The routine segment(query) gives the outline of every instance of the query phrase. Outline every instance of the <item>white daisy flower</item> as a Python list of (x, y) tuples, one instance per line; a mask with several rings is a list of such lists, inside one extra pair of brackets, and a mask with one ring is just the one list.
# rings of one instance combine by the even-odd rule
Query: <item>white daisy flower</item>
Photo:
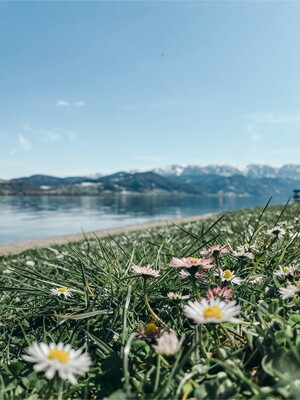
[(274, 275), (280, 277), (285, 277), (290, 275), (294, 276), (295, 272), (298, 270), (298, 266), (284, 266), (286, 267), (279, 266), (278, 270), (274, 272)]
[(171, 265), (175, 267), (183, 268), (187, 268), (187, 269), (195, 267), (197, 267), (205, 269), (209, 269), (215, 267), (212, 263), (212, 258), (205, 258), (187, 257), (179, 258), (173, 257), (171, 260)]
[(51, 294), (52, 295), (60, 297), (60, 296), (64, 296), (65, 298), (73, 296), (72, 295), (73, 289), (65, 287), (58, 287), (58, 288), (50, 290)]
[(160, 272), (161, 271), (152, 269), (150, 265), (144, 266), (139, 266), (136, 265), (132, 266), (132, 268), (135, 273), (139, 275), (145, 276), (158, 277), (160, 274)]
[(254, 284), (263, 282), (263, 276), (257, 275), (254, 275), (250, 276), (247, 280), (250, 284)]
[(157, 345), (153, 345), (153, 347), (156, 351), (158, 353), (162, 355), (168, 356), (172, 356), (179, 352), (181, 348), (182, 342), (183, 340), (179, 341), (175, 332), (171, 331), (170, 333), (165, 332), (160, 336), (162, 337), (157, 338)]
[[(190, 277), (192, 275), (186, 270), (180, 270), (179, 274), (182, 280), (183, 279)], [(196, 272), (195, 277), (196, 278), (202, 279), (207, 277), (207, 275), (203, 272)]]
[(46, 369), (45, 375), (48, 380), (53, 379), (57, 371), (62, 380), (68, 380), (71, 384), (76, 385), (77, 381), (74, 374), (83, 375), (88, 371), (91, 364), (91, 359), (87, 353), (82, 353), (83, 349), (73, 350), (69, 344), (65, 345), (62, 343), (57, 344), (52, 343), (48, 346), (47, 344), (34, 342), (27, 350), (27, 354), (22, 357), (25, 361), (34, 363), (34, 369), (37, 373)]
[(254, 257), (253, 253), (251, 251), (255, 249), (255, 247), (254, 245), (250, 245), (247, 243), (246, 243), (243, 245), (237, 246), (236, 250), (231, 253), (236, 257), (241, 257), (251, 259), (255, 258)]
[(25, 263), (26, 265), (30, 267), (34, 267), (35, 266), (35, 262), (31, 260), (27, 260)]
[(267, 230), (266, 233), (267, 235), (277, 237), (279, 239), (283, 238), (286, 233), (285, 229), (284, 229), (279, 226), (276, 226), (272, 228)]
[(185, 300), (190, 298), (190, 296), (188, 295), (183, 295), (180, 293), (173, 292), (169, 292), (168, 291), (167, 296), (170, 300)]
[(5, 274), (10, 274), (14, 272), (10, 269), (8, 268), (4, 270), (1, 272)]
[(229, 250), (227, 245), (223, 245), (218, 244), (213, 246), (208, 249), (206, 249), (202, 250), (200, 254), (204, 257), (213, 257), (215, 258), (223, 255), (229, 253)]
[(222, 288), (219, 286), (207, 290), (206, 296), (208, 299), (212, 298), (219, 297), (225, 300), (229, 300), (233, 295), (232, 289), (227, 287), (226, 286)]
[(194, 302), (190, 301), (184, 308), (184, 313), (186, 317), (193, 320), (196, 324), (217, 323), (228, 322), (239, 323), (242, 321), (233, 317), (240, 313), (241, 309), (239, 305), (236, 305), (236, 301), (231, 301), (227, 302), (223, 301), (219, 298), (211, 298), (210, 300), (202, 299), (200, 302), (196, 301)]
[(186, 272), (186, 270), (180, 270), (179, 274), (181, 278), (181, 279), (185, 279), (189, 277), (190, 277), (190, 273)]
[(296, 293), (300, 292), (300, 282), (296, 282), (298, 283), (295, 285), (287, 285), (287, 287), (283, 288), (284, 287), (279, 288), (280, 296), (283, 300), (287, 299), (288, 298), (294, 297)]
[(238, 285), (240, 285), (243, 281), (244, 280), (238, 277), (233, 273), (235, 272), (228, 269), (224, 271), (221, 271), (221, 280), (224, 281), (228, 281)]

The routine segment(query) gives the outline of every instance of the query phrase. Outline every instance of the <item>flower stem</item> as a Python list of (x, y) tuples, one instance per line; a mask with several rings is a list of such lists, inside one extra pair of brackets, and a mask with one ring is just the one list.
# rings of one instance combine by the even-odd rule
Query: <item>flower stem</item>
[(192, 290), (194, 297), (198, 300), (200, 300), (201, 297), (199, 292), (197, 288), (195, 276), (194, 274), (191, 274), (190, 277), (191, 278)]
[(147, 308), (149, 312), (155, 320), (156, 321), (164, 327), (167, 328), (167, 326), (158, 316), (153, 310), (150, 305), (149, 302), (147, 292), (147, 277), (143, 277), (144, 280), (143, 285), (143, 290), (145, 303)]
[(220, 287), (222, 287), (222, 270), (220, 266), (218, 256), (215, 256), (215, 260), (217, 269), (219, 274), (220, 283)]
[(158, 353), (157, 358), (157, 367), (155, 380), (154, 389), (154, 394), (157, 391), (160, 380), (161, 361), (160, 355)]
[(198, 328), (199, 334), (199, 344), (201, 352), (204, 358), (207, 358), (207, 356), (205, 348), (203, 342), (203, 326), (201, 323)]
[[(200, 361), (199, 349), (197, 345), (198, 344), (200, 344), (200, 342), (198, 326), (195, 325), (194, 328), (194, 339), (195, 349), (192, 355), (192, 360), (193, 364), (197, 364), (201, 362)], [(200, 348), (201, 351), (201, 346), (199, 346)]]
[(219, 350), (220, 344), (219, 335), (218, 337), (217, 326), (216, 328), (215, 324), (213, 324), (213, 333), (215, 344), (217, 349), (217, 353)]
[(59, 383), (59, 387), (57, 400), (62, 400), (63, 398), (63, 383), (64, 383), (62, 379), (61, 379)]
[(50, 379), (52, 380), (49, 380), (49, 382), (47, 390), (45, 394), (45, 398), (44, 396), (45, 400), (46, 400), (50, 399), (52, 394), (54, 383), (54, 379)]

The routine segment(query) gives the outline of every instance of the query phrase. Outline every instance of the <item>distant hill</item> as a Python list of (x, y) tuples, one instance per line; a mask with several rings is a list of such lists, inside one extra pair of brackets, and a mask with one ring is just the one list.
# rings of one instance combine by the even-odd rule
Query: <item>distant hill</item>
[(10, 180), (11, 183), (15, 183), (16, 184), (20, 183), (27, 184), (32, 184), (38, 187), (42, 186), (57, 187), (73, 183), (79, 183), (87, 181), (91, 182), (95, 181), (93, 179), (85, 177), (74, 177), (60, 178), (51, 176), (43, 175), (35, 175), (28, 177), (24, 177)]
[(242, 168), (225, 165), (196, 165), (184, 166), (174, 165), (153, 171), (141, 172), (117, 172), (113, 174), (104, 176), (95, 173), (94, 178), (82, 176), (61, 178), (43, 175), (37, 175), (4, 181), (0, 179), (0, 195), (99, 195), (119, 193), (128, 194), (162, 194), (185, 195), (230, 196), (282, 196), (287, 198), (292, 195), (292, 190), (300, 187), (300, 166), (290, 164), (279, 168), (263, 165), (250, 165)]
[(103, 184), (104, 190), (110, 190), (115, 191), (117, 187), (122, 191), (134, 192), (141, 193), (155, 191), (173, 192), (184, 193), (196, 194), (197, 192), (191, 186), (160, 175), (154, 172), (150, 171), (151, 172), (133, 173), (133, 174), (121, 172), (121, 173), (111, 175), (97, 179), (97, 181)]
[(132, 173), (120, 172), (95, 179), (81, 177), (59, 178), (41, 175), (36, 175), (29, 177), (10, 180), (0, 183), (0, 195), (7, 194), (15, 195), (20, 194), (38, 195), (42, 194), (63, 195), (98, 195), (112, 193), (135, 193), (140, 194), (145, 193), (169, 193), (192, 194), (200, 193), (191, 186), (157, 174), (155, 172), (149, 171), (150, 172)]

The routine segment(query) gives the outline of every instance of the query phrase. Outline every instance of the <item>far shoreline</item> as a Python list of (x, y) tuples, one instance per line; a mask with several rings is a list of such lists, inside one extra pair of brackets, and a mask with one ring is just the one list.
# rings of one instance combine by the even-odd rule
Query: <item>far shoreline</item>
[(45, 196), (54, 197), (108, 197), (117, 196), (132, 197), (136, 196), (139, 197), (143, 196), (154, 197), (167, 197), (171, 196), (186, 197), (195, 197), (218, 198), (241, 198), (262, 197), (257, 195), (253, 195), (246, 193), (225, 192), (223, 193), (195, 193), (167, 191), (160, 191), (138, 192), (131, 192), (128, 191), (124, 192), (114, 192), (92, 193), (58, 193), (48, 192), (26, 193), (0, 193), (0, 197), (4, 197), (8, 196), (13, 197), (41, 197)]
[(110, 235), (116, 235), (129, 232), (140, 231), (147, 229), (156, 228), (167, 226), (174, 224), (197, 221), (220, 215), (220, 212), (214, 212), (212, 213), (207, 213), (188, 217), (160, 220), (153, 222), (129, 225), (115, 228), (97, 230), (86, 232), (56, 236), (11, 243), (0, 244), (0, 256), (7, 256), (21, 253), (28, 250), (33, 250), (35, 249), (58, 245), (63, 245), (68, 243), (77, 242), (98, 237), (106, 237)]

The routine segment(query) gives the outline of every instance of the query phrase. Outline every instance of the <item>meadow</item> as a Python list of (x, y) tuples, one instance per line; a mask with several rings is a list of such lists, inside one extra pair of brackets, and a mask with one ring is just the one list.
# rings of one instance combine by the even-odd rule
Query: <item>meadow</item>
[(113, 237), (91, 239), (58, 247), (27, 251), (17, 256), (4, 256), (0, 258), (1, 280), (1, 309), (0, 332), (1, 354), (0, 399), (200, 399), (300, 399), (300, 326), (299, 303), (300, 236), (299, 229), (300, 203), (284, 205), (230, 212), (200, 221), (134, 232)]

